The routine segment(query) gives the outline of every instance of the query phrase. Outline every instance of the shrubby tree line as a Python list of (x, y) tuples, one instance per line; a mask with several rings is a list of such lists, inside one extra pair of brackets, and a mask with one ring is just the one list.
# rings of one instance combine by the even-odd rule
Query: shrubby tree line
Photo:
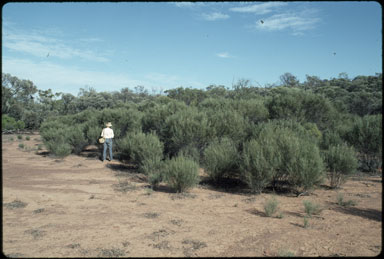
[(322, 80), (315, 76), (308, 76), (303, 84), (288, 72), (280, 77), (282, 85), (269, 85), (265, 87), (252, 86), (249, 80), (241, 79), (230, 89), (221, 85), (212, 85), (203, 90), (182, 87), (165, 91), (165, 94), (150, 94), (141, 85), (132, 90), (126, 88), (113, 92), (98, 92), (90, 87), (80, 89), (78, 96), (62, 93), (54, 93), (50, 90), (38, 90), (30, 80), (21, 80), (8, 74), (2, 74), (2, 130), (7, 131), (26, 129), (39, 130), (46, 147), (52, 154), (63, 157), (72, 153), (78, 154), (88, 145), (97, 145), (97, 139), (105, 122), (112, 121), (115, 134), (114, 151), (122, 162), (135, 164), (140, 172), (146, 174), (151, 185), (155, 186), (164, 181), (179, 192), (183, 191), (197, 183), (199, 168), (204, 168), (213, 183), (219, 185), (224, 181), (242, 181), (254, 192), (259, 193), (268, 188), (288, 188), (299, 193), (309, 190), (320, 184), (328, 177), (332, 187), (339, 187), (349, 176), (358, 170), (365, 172), (377, 172), (382, 166), (382, 73), (371, 76), (358, 76), (350, 80), (345, 72), (330, 80)]

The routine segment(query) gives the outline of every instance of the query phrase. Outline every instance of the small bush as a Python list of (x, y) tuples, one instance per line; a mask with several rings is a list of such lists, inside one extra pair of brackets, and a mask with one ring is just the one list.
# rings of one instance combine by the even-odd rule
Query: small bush
[(278, 208), (278, 204), (279, 204), (276, 198), (274, 197), (273, 197), (267, 201), (264, 205), (264, 210), (267, 217), (270, 217), (276, 213)]
[(177, 155), (182, 148), (191, 145), (198, 148), (198, 150), (202, 150), (208, 144), (215, 134), (214, 130), (211, 126), (207, 116), (205, 112), (200, 112), (194, 107), (188, 107), (188, 109), (177, 111), (176, 113), (169, 116), (165, 119), (165, 123), (162, 135), (165, 142), (165, 152), (171, 156)]
[(78, 125), (77, 125), (67, 129), (66, 138), (67, 141), (72, 148), (72, 150), (75, 154), (79, 154), (87, 144), (88, 142), (85, 137), (83, 131), (83, 127)]
[(358, 203), (354, 200), (350, 200), (346, 201), (344, 200), (344, 196), (340, 193), (338, 193), (337, 198), (337, 204), (344, 207), (354, 206)]
[(62, 158), (67, 156), (71, 154), (72, 151), (72, 147), (67, 143), (48, 143), (48, 144), (50, 147), (51, 152), (56, 156)]
[(309, 226), (309, 221), (308, 217), (309, 219), (308, 215), (305, 215), (303, 219), (304, 222), (303, 225), (304, 228), (308, 228)]
[(143, 162), (141, 169), (148, 177), (148, 180), (152, 188), (156, 187), (162, 182), (163, 178), (163, 172), (164, 162), (163, 162), (159, 160), (150, 160), (148, 159)]
[(224, 138), (220, 141), (215, 141), (206, 148), (204, 152), (204, 166), (210, 178), (216, 182), (227, 174), (229, 174), (237, 169), (237, 164), (239, 157), (238, 152), (235, 145), (231, 139), (227, 138)]
[(17, 121), (12, 117), (6, 114), (2, 114), (2, 130), (11, 131), (23, 129), (25, 128), (25, 123), (22, 121), (21, 120)]
[(5, 203), (4, 206), (9, 209), (22, 208), (26, 207), (27, 205), (28, 204), (19, 200), (15, 200), (9, 203)]
[(357, 163), (356, 154), (353, 148), (346, 145), (347, 144), (341, 144), (343, 145), (330, 146), (329, 150), (325, 152), (325, 159), (328, 169), (330, 173), (329, 174), (330, 184), (332, 188), (337, 188), (341, 186), (347, 179), (351, 175), (356, 172), (357, 167)]
[(22, 143), (21, 142), (18, 146), (19, 148), (24, 149), (25, 145)]
[(146, 174), (156, 171), (163, 156), (163, 144), (156, 135), (151, 133), (145, 134), (140, 132), (129, 134), (124, 138), (120, 141), (119, 146), (123, 157), (131, 159), (135, 163), (139, 165), (139, 170)]
[(30, 137), (28, 136), (27, 135), (25, 139), (28, 141), (30, 140)]
[(269, 145), (263, 145), (255, 140), (252, 140), (244, 144), (244, 148), (242, 160), (241, 169), (243, 177), (247, 183), (251, 188), (253, 192), (261, 193), (266, 186), (271, 182), (276, 172), (276, 167), (280, 165), (276, 161), (280, 158), (275, 150), (276, 146), (270, 142)]
[(124, 250), (122, 250), (118, 248), (114, 248), (110, 249), (101, 249), (101, 250), (99, 254), (100, 257), (122, 257), (126, 255)]
[(17, 135), (17, 139), (20, 140), (24, 139), (23, 138), (22, 135)]
[(198, 183), (199, 177), (198, 172), (199, 168), (198, 164), (194, 161), (190, 159), (186, 158), (182, 156), (179, 156), (167, 161), (165, 166), (164, 173), (164, 177), (166, 182), (173, 188), (178, 192), (183, 192), (190, 188), (194, 187)]
[(309, 217), (313, 217), (311, 216), (315, 214), (315, 215), (320, 213), (323, 209), (321, 205), (317, 204), (307, 200), (304, 200), (303, 203), (305, 211)]
[[(282, 121), (280, 122), (273, 121), (256, 126), (253, 130), (252, 134), (254, 138), (244, 144), (243, 156), (241, 167), (242, 174), (253, 191), (261, 192), (268, 184), (273, 184), (273, 188), (278, 184), (287, 184), (298, 191), (299, 188), (307, 190), (322, 182), (324, 178), (324, 168), (323, 161), (316, 143), (318, 138), (298, 123), (293, 121)], [(312, 124), (307, 124), (312, 127)]]
[(197, 163), (199, 164), (200, 162), (200, 152), (198, 148), (192, 144), (189, 144), (189, 145), (182, 147), (177, 154), (191, 159)]

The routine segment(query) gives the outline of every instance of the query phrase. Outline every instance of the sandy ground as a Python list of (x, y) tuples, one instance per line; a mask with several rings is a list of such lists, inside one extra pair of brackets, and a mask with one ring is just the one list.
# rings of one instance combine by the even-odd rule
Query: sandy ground
[[(375, 256), (382, 252), (382, 176), (358, 176), (348, 181), (339, 190), (330, 190), (326, 184), (308, 196), (297, 197), (292, 194), (280, 194), (274, 195), (279, 203), (278, 212), (270, 218), (265, 215), (264, 204), (275, 194), (269, 193), (253, 195), (244, 192), (219, 190), (202, 183), (185, 194), (177, 194), (164, 187), (156, 191), (149, 189), (145, 176), (137, 173), (134, 168), (119, 161), (101, 162), (98, 157), (97, 148), (91, 146), (79, 156), (71, 155), (62, 160), (52, 157), (44, 150), (37, 150), (37, 145), (42, 142), (36, 133), (29, 136), (31, 140), (18, 140), (16, 135), (2, 135), (2, 187), (3, 194), (2, 253), (10, 257), (200, 257), (287, 256)], [(322, 205), (322, 211), (305, 222), (304, 199)], [(358, 203), (354, 206), (341, 206), (336, 203), (338, 193), (343, 195), (345, 201), (351, 200)], [(24, 149), (19, 148), (20, 143), (24, 143)]]

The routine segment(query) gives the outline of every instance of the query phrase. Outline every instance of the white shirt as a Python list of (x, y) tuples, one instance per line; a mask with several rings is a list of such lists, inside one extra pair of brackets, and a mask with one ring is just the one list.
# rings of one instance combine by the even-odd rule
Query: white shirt
[(101, 136), (107, 139), (110, 138), (114, 138), (114, 133), (112, 129), (110, 128), (104, 128), (102, 131)]

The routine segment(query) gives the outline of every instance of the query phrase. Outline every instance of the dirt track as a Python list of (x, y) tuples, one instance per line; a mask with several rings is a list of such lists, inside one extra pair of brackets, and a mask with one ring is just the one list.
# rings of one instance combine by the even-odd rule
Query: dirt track
[[(98, 158), (96, 147), (91, 147), (79, 156), (72, 155), (62, 160), (51, 157), (44, 150), (36, 151), (37, 144), (41, 143), (39, 134), (30, 135), (30, 140), (18, 140), (16, 135), (2, 135), (3, 234), (3, 253), (11, 257), (176, 257), (288, 256), (377, 256), (382, 250), (382, 177), (360, 176), (350, 180), (338, 190), (329, 190), (326, 185), (316, 190), (309, 196), (296, 197), (290, 194), (282, 194), (275, 196), (279, 202), (278, 216), (266, 217), (262, 206), (274, 194), (251, 195), (237, 192), (233, 193), (215, 189), (207, 185), (200, 185), (183, 195), (173, 193), (164, 187), (157, 191), (149, 189), (144, 176), (136, 173), (134, 169), (118, 161), (102, 163)], [(303, 200), (308, 200), (321, 205), (325, 209), (308, 219), (309, 227), (304, 227), (304, 211)], [(337, 193), (341, 193), (346, 200), (354, 200), (358, 205), (342, 207), (336, 203)], [(18, 148), (19, 143), (23, 143), (27, 148)]]

